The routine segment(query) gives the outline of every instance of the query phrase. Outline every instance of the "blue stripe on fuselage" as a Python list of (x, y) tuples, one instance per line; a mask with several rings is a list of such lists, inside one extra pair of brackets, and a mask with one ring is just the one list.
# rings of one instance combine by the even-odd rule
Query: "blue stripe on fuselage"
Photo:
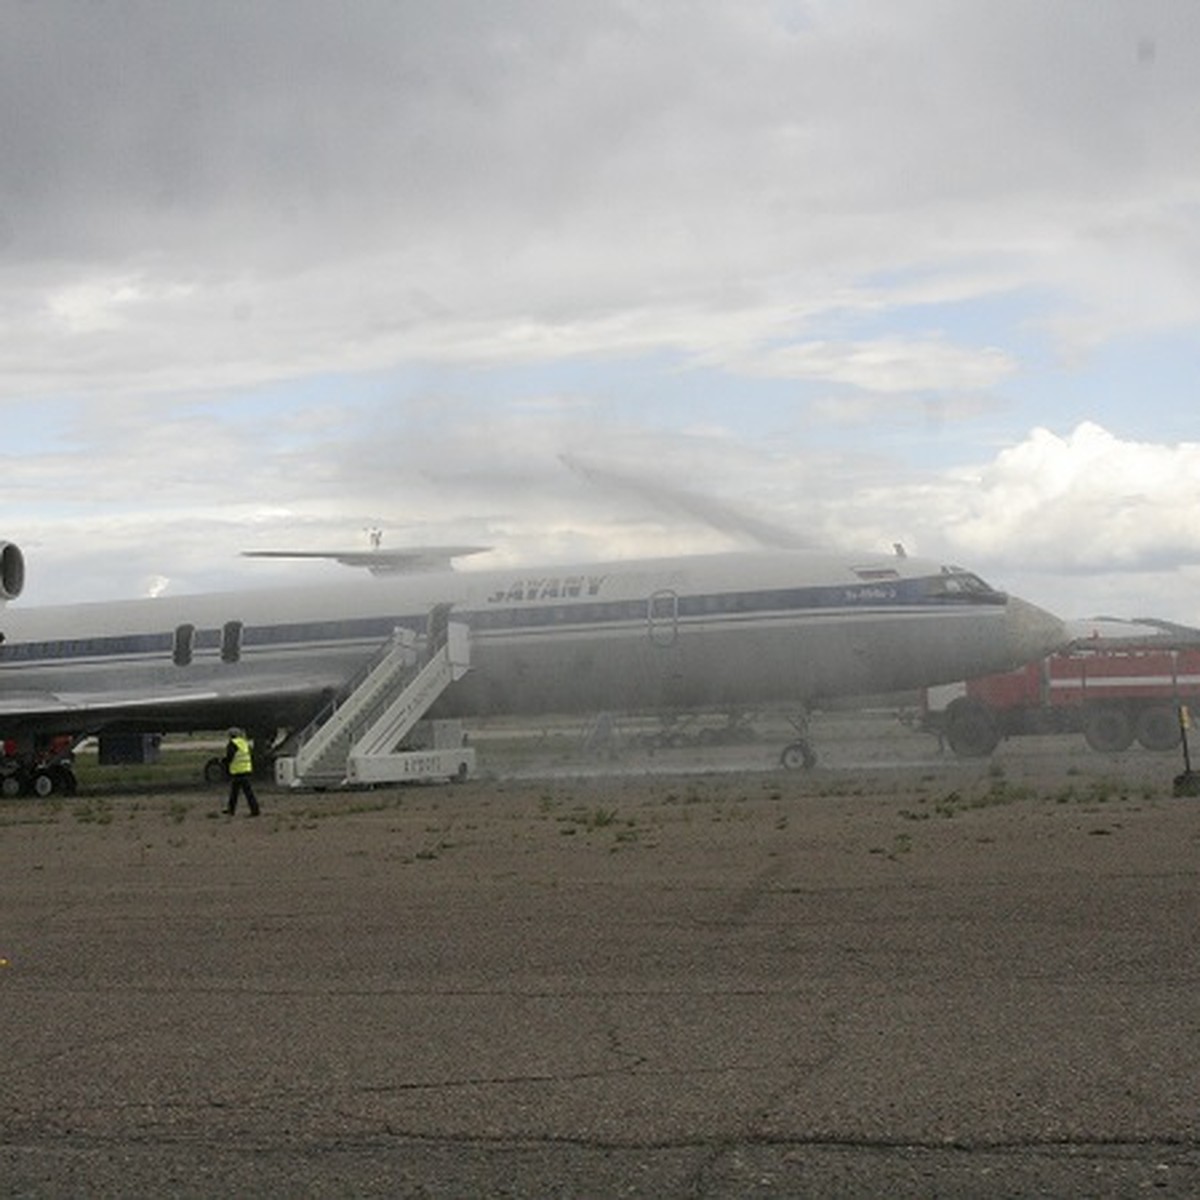
[[(937, 576), (854, 584), (830, 585), (678, 596), (668, 618), (682, 621), (772, 614), (782, 617), (834, 615), (857, 611), (941, 611), (949, 607), (1002, 606), (1005, 598), (999, 593), (945, 593), (937, 590)], [(608, 601), (586, 600), (546, 604), (536, 603), (458, 611), (454, 615), (478, 634), (561, 629), (565, 627), (585, 631), (646, 622), (648, 615), (648, 598)], [(380, 643), (401, 626), (422, 633), (426, 618), (411, 614), (245, 626), (241, 639), (241, 651), (248, 655), (259, 649), (339, 644), (349, 642)], [(0, 644), (0, 666), (65, 660), (170, 657), (174, 646), (174, 631)], [(197, 653), (220, 649), (222, 633), (220, 627), (196, 629), (194, 646)], [(670, 598), (674, 593), (665, 590), (656, 594)]]

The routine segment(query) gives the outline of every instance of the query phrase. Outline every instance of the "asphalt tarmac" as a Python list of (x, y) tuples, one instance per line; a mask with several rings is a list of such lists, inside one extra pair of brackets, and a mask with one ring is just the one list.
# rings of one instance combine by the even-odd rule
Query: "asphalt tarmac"
[(1034, 760), (841, 767), (800, 775), (758, 771), (502, 780), (351, 795), (293, 796), (262, 789), (263, 817), (218, 817), (219, 796), (193, 791), (6, 803), (0, 810), (0, 1194), (7, 1196), (561, 1196), (592, 1197), (1200, 1195), (1200, 802), (1170, 796), (1173, 761), (1147, 754), (1087, 761), (1065, 751)]

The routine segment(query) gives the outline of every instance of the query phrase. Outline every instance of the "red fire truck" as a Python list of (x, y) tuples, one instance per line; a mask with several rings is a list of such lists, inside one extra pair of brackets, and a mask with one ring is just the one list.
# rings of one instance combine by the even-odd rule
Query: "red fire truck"
[(1121, 640), (1096, 637), (1079, 639), (1066, 649), (1014, 671), (927, 690), (921, 727), (941, 737), (959, 756), (987, 756), (1006, 737), (1042, 733), (1082, 732), (1092, 749), (1107, 753), (1125, 751), (1134, 741), (1151, 750), (1171, 750), (1181, 741), (1179, 705), (1200, 710), (1200, 643), (1174, 644), (1160, 639)]

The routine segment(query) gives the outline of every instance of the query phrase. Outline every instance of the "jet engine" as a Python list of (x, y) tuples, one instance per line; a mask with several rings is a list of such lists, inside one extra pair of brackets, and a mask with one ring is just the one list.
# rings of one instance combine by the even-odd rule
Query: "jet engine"
[(13, 543), (0, 541), (0, 602), (16, 598), (22, 592), (25, 578), (25, 565), (23, 553), (17, 545)]

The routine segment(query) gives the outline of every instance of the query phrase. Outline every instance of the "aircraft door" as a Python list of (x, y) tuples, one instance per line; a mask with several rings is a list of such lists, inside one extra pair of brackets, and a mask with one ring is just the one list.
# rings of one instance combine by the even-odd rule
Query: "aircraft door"
[(222, 629), (221, 648), (221, 661), (227, 663), (235, 663), (240, 661), (244, 626), (242, 621), (227, 621)]
[(651, 643), (657, 646), (666, 647), (674, 645), (678, 636), (678, 596), (673, 590), (660, 590), (651, 595), (648, 606), (648, 629)]
[(176, 666), (185, 667), (192, 663), (195, 645), (196, 627), (190, 623), (183, 623), (174, 630), (172, 657)]

